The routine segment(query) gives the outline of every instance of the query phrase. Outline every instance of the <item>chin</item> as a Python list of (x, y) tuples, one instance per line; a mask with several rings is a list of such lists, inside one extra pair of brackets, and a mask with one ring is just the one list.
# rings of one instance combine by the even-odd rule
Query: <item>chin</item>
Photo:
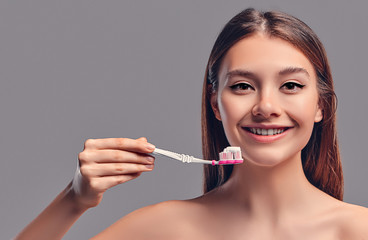
[(245, 162), (245, 164), (251, 164), (255, 166), (262, 167), (266, 167), (270, 168), (275, 167), (283, 163), (284, 161), (273, 159), (247, 159)]
[(297, 153), (286, 156), (285, 154), (279, 153), (273, 151), (271, 152), (263, 151), (260, 153), (255, 153), (251, 155), (250, 154), (242, 155), (245, 160), (245, 164), (251, 164), (255, 166), (264, 167), (270, 167), (270, 168), (278, 166), (283, 165), (291, 161), (293, 161), (293, 159), (297, 160), (301, 159), (298, 155)]

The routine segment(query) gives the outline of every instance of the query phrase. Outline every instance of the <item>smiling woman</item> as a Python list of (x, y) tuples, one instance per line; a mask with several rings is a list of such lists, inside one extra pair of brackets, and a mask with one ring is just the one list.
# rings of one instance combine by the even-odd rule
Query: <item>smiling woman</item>
[[(324, 188), (327, 193), (341, 200), (343, 195), (343, 185), (341, 165), (336, 133), (335, 117), (336, 105), (336, 99), (333, 87), (332, 78), (326, 54), (323, 46), (313, 31), (304, 23), (298, 19), (283, 13), (271, 12), (263, 13), (248, 9), (232, 19), (224, 28), (220, 34), (211, 53), (207, 69), (207, 80), (205, 84), (202, 117), (209, 126), (218, 127), (222, 125), (213, 118), (213, 101), (208, 100), (217, 90), (219, 82), (232, 80), (234, 73), (238, 78), (241, 76), (255, 81), (256, 86), (248, 85), (255, 90), (255, 87), (269, 88), (261, 79), (274, 79), (275, 89), (279, 83), (280, 92), (285, 89), (289, 93), (297, 91), (296, 86), (303, 92), (307, 91), (311, 88), (317, 91), (308, 101), (315, 101), (318, 97), (318, 103), (316, 107), (323, 109), (323, 121), (316, 121), (310, 141), (302, 152), (303, 167), (308, 180), (320, 188)], [(202, 130), (204, 145), (210, 145), (203, 149), (205, 157), (212, 157), (220, 148), (229, 144), (224, 133), (216, 133), (216, 137), (209, 131), (205, 130), (206, 126)], [(232, 167), (223, 167), (219, 170), (206, 168), (208, 178), (205, 188), (209, 190), (225, 181), (231, 175)], [(299, 95), (285, 98), (293, 107), (303, 111), (304, 106), (297, 106), (294, 99), (300, 99)], [(270, 99), (261, 92), (267, 108), (277, 99)], [(234, 62), (240, 64), (240, 69), (235, 69)], [(246, 41), (248, 37), (252, 37), (253, 41)], [(206, 91), (211, 85), (211, 92)], [(257, 72), (253, 72), (251, 67), (253, 67)], [(307, 89), (303, 87), (308, 83)], [(294, 88), (292, 92), (287, 89)]]
[[(203, 154), (206, 159), (218, 159), (218, 153), (226, 146), (240, 146), (244, 163), (232, 166), (205, 166), (204, 194), (195, 199), (164, 202), (140, 209), (124, 217), (98, 235), (93, 239), (325, 239), (368, 239), (366, 224), (368, 220), (368, 209), (343, 202), (343, 179), (336, 134), (335, 118), (336, 102), (330, 70), (322, 43), (309, 27), (299, 20), (287, 14), (278, 12), (260, 12), (253, 9), (246, 9), (233, 18), (224, 28), (216, 41), (210, 56), (203, 85), (202, 120)], [(114, 186), (138, 177), (142, 172), (154, 170), (154, 159), (147, 155), (156, 148), (144, 139), (109, 139), (86, 140), (84, 151), (79, 154), (80, 169), (71, 183), (16, 239), (59, 239), (86, 210), (99, 204), (105, 191)]]

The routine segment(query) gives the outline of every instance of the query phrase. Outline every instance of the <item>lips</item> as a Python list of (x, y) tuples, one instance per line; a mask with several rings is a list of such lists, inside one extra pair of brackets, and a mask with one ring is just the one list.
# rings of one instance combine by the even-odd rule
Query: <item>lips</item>
[(270, 128), (266, 128), (248, 127), (244, 127), (244, 129), (254, 134), (259, 135), (266, 136), (270, 136), (280, 134), (287, 130), (289, 128), (287, 127)]
[(287, 127), (278, 125), (266, 126), (258, 126), (260, 125), (254, 126), (255, 125), (251, 126), (246, 126), (242, 127), (242, 128), (249, 137), (255, 141), (261, 143), (271, 143), (278, 140), (283, 138), (287, 135), (289, 131), (288, 130), (294, 127)]

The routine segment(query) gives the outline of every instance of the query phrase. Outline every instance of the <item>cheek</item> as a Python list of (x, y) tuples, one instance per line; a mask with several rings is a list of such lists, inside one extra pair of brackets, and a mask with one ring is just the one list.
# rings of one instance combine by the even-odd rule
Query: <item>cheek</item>
[(308, 139), (313, 129), (315, 117), (317, 109), (317, 100), (316, 96), (311, 98), (303, 98), (295, 99), (288, 101), (285, 102), (285, 111), (287, 112), (291, 119), (293, 119), (298, 126), (304, 129), (305, 134)]
[(236, 122), (240, 121), (249, 111), (250, 107), (246, 105), (247, 101), (247, 100), (242, 97), (237, 96), (232, 94), (230, 94), (227, 92), (222, 92), (218, 99), (220, 115), (224, 126), (230, 124), (236, 124)]

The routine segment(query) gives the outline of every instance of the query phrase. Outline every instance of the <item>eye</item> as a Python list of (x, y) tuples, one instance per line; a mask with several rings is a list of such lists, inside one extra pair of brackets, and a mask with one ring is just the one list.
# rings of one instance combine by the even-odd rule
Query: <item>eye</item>
[(242, 82), (243, 83), (238, 83), (231, 86), (230, 87), (231, 89), (235, 91), (242, 92), (251, 90), (255, 90), (254, 89), (250, 84)]
[(300, 84), (295, 82), (288, 82), (284, 83), (281, 87), (281, 89), (286, 90), (288, 92), (296, 92), (304, 87), (305, 85)]

